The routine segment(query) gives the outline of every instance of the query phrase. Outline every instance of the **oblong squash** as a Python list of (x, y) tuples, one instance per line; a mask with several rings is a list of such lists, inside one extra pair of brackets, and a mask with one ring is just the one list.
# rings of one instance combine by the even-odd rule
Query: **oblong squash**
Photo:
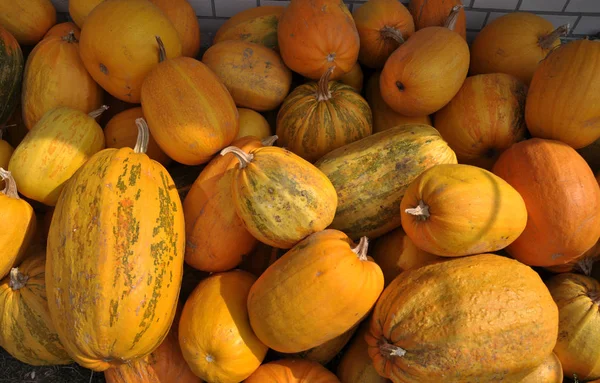
[(238, 108), (239, 120), (239, 131), (236, 140), (243, 137), (250, 136), (256, 137), (262, 140), (272, 135), (270, 126), (267, 120), (259, 113), (251, 109), (243, 108)]
[(238, 13), (226, 20), (224, 24), (218, 29), (213, 39), (213, 44), (228, 40), (242, 40), (263, 45), (276, 51), (279, 51), (277, 32), (278, 22), (281, 15), (285, 9), (285, 6), (268, 5), (249, 8)]
[(282, 357), (293, 358), (300, 358), (316, 362), (322, 365), (327, 365), (335, 358), (351, 339), (355, 333), (359, 325), (355, 325), (355, 326), (338, 336), (327, 341), (322, 344), (301, 352), (289, 354), (280, 353)]
[(2, 1), (0, 4), (0, 26), (3, 27), (11, 33), (21, 45), (33, 46), (39, 42), (50, 28), (56, 24), (57, 14), (52, 2), (49, 0), (17, 0), (13, 1)]
[(68, 5), (69, 14), (74, 22), (79, 28), (83, 27), (85, 20), (91, 11), (98, 5), (105, 0), (69, 0)]
[(354, 88), (354, 90), (360, 94), (363, 88), (364, 77), (361, 65), (357, 62), (352, 68), (352, 69), (341, 77), (340, 77), (339, 81)]
[(417, 176), (430, 167), (442, 163), (456, 163), (456, 156), (439, 134), (432, 126), (414, 124), (392, 128), (339, 148), (322, 157), (315, 165), (330, 179), (336, 190), (338, 197), (338, 204), (335, 217), (330, 227), (342, 231), (355, 241), (363, 235), (373, 239), (401, 226), (401, 220), (398, 213), (401, 199), (407, 187)]
[[(451, 14), (456, 6), (463, 6), (461, 0), (410, 0), (408, 8), (414, 20), (415, 26), (415, 30), (420, 30), (427, 27), (436, 26), (442, 27), (446, 25)], [(466, 13), (462, 7), (458, 12), (453, 30), (466, 39)]]
[(563, 371), (562, 366), (560, 361), (554, 352), (547, 357), (541, 365), (540, 365), (532, 372), (523, 379), (518, 382), (520, 383), (563, 383)]
[(48, 31), (44, 36), (44, 39), (52, 36), (59, 37), (63, 37), (68, 36), (69, 32), (73, 32), (75, 39), (78, 41), (80, 37), (80, 29), (75, 23), (71, 22), (64, 22), (55, 25), (51, 28)]
[(246, 383), (262, 383), (270, 381), (280, 383), (340, 383), (335, 375), (324, 367), (315, 362), (301, 359), (282, 359), (261, 365), (249, 378), (244, 381)]
[(199, 23), (194, 9), (188, 0), (149, 0), (154, 4), (160, 8), (167, 18), (171, 21), (177, 32), (182, 44), (182, 56), (194, 58), (197, 56), (200, 50), (201, 36)]
[(11, 117), (16, 108), (21, 90), (22, 79), (22, 75), (24, 67), (24, 60), (22, 51), (19, 44), (12, 34), (0, 26), (0, 68), (3, 68), (0, 72), (0, 127)]
[(264, 344), (277, 351), (287, 353), (301, 352), (324, 343), (342, 334), (358, 324), (369, 312), (383, 289), (383, 275), (380, 268), (367, 256), (368, 244), (367, 238), (363, 237), (358, 245), (354, 246), (349, 238), (342, 232), (330, 228), (311, 235), (302, 241), (271, 265), (258, 279), (251, 288), (248, 298), (248, 310), (251, 326), (258, 337)]

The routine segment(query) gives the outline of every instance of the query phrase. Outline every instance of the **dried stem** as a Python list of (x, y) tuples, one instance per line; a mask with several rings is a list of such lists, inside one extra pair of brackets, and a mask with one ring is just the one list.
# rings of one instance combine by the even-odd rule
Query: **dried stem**
[(359, 260), (363, 261), (367, 261), (367, 255), (369, 243), (368, 237), (364, 236), (362, 238), (361, 236), (359, 243), (356, 247), (352, 249), (353, 252), (358, 255)]
[(396, 28), (385, 25), (380, 32), (381, 36), (385, 39), (391, 39), (395, 41), (400, 45), (404, 43), (405, 41), (402, 35), (402, 32)]
[(261, 141), (262, 145), (265, 146), (273, 146), (276, 141), (277, 141), (278, 137), (277, 135), (275, 135), (267, 137)]
[(254, 158), (254, 154), (244, 152), (243, 150), (237, 147), (233, 146), (230, 146), (225, 148), (219, 153), (223, 156), (229, 153), (233, 153), (237, 158), (240, 164), (239, 168), (242, 169), (246, 167)]
[(426, 220), (430, 217), (429, 206), (424, 203), (424, 201), (420, 200), (418, 205), (414, 208), (410, 208), (406, 209), (405, 210), (406, 213), (417, 217), (418, 219), (422, 220)]
[(161, 36), (155, 36), (156, 39), (158, 44), (159, 50), (159, 63), (165, 61), (167, 58), (166, 53), (166, 49), (162, 40), (160, 37)]
[(69, 43), (74, 43), (78, 42), (77, 38), (76, 38), (73, 30), (70, 30), (67, 35), (62, 37), (62, 41), (63, 40)]
[(138, 134), (136, 144), (134, 148), (134, 152), (139, 154), (142, 153), (146, 153), (148, 148), (149, 138), (150, 135), (148, 126), (144, 118), (136, 118), (135, 122), (138, 129)]
[(562, 36), (566, 36), (569, 32), (570, 28), (570, 24), (566, 24), (559, 27), (549, 34), (545, 36), (540, 37), (538, 42), (540, 47), (545, 50), (551, 49), (556, 41), (558, 39)]
[(331, 93), (329, 89), (329, 79), (335, 68), (335, 66), (332, 66), (322, 75), (318, 83), (318, 88), (316, 98), (317, 96), (317, 101), (326, 101), (332, 98)]
[(383, 357), (390, 359), (394, 357), (402, 357), (406, 354), (406, 350), (403, 349), (399, 347), (389, 343), (386, 341), (382, 341), (384, 342), (379, 345), (380, 352)]
[(449, 29), (453, 31), (455, 31), (455, 29), (459, 14), (461, 9), (464, 8), (464, 5), (457, 5), (452, 8), (452, 9), (446, 21), (444, 26)]
[(0, 167), (0, 179), (5, 181), (5, 188), (1, 192), (11, 198), (20, 199), (17, 188), (16, 182), (13, 177), (10, 171), (4, 169)]
[(11, 269), (9, 276), (10, 280), (9, 281), (9, 287), (14, 291), (18, 290), (26, 286), (29, 276), (20, 273), (17, 267)]
[(100, 108), (93, 111), (87, 114), (92, 118), (95, 119), (101, 116), (104, 112), (105, 111), (109, 109), (109, 106), (105, 105), (102, 105)]

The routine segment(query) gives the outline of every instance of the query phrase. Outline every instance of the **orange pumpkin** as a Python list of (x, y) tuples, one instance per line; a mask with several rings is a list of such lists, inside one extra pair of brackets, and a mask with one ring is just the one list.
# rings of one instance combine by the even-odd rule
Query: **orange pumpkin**
[(563, 383), (563, 371), (561, 363), (559, 359), (553, 351), (533, 372), (532, 372), (523, 379), (518, 382), (521, 383)]
[(600, 238), (597, 243), (588, 250), (582, 254), (582, 255), (567, 263), (550, 267), (546, 267), (546, 269), (554, 273), (578, 272), (588, 276), (591, 275), (594, 263), (600, 259)]
[(3, 139), (4, 132), (5, 128), (0, 128), (0, 168), (8, 169), (8, 165), (11, 157), (14, 151), (14, 149), (11, 144)]
[(553, 51), (537, 68), (534, 74), (527, 97), (525, 114), (527, 126), (532, 136), (537, 137), (562, 141), (576, 149), (580, 149), (600, 139), (600, 74), (599, 66), (595, 63), (600, 59), (600, 41), (592, 41), (585, 39), (581, 39), (562, 45)]
[(434, 115), (434, 125), (456, 154), (459, 162), (478, 166), (489, 170), (502, 152), (515, 143), (524, 139), (527, 131), (524, 115), (527, 86), (511, 75), (496, 73), (468, 77), (455, 97), (443, 108)]
[(457, 5), (460, 7), (456, 20), (454, 30), (466, 39), (466, 16), (461, 0), (410, 0), (408, 9), (413, 17), (415, 25), (415, 29), (418, 30), (428, 27), (435, 26), (442, 26), (446, 25), (451, 14)]
[(185, 56), (195, 58), (198, 54), (200, 50), (201, 38), (199, 23), (195, 11), (188, 0), (149, 0), (154, 4), (160, 8), (161, 10), (172, 23), (177, 31), (179, 37), (182, 44), (182, 55)]
[(360, 49), (358, 59), (360, 63), (370, 68), (381, 69), (390, 55), (414, 33), (415, 27), (413, 17), (403, 4), (396, 0), (370, 0), (355, 10), (353, 15), (360, 38)]
[(273, 361), (262, 365), (249, 377), (243, 382), (248, 383), (263, 383), (267, 382), (288, 383), (341, 383), (334, 374), (318, 363), (302, 359), (281, 359), (283, 360)]
[(263, 6), (253, 7), (240, 12), (229, 18), (225, 22), (217, 31), (213, 39), (213, 44), (228, 40), (242, 40), (263, 45), (276, 51), (279, 51), (277, 32), (279, 18), (285, 9), (284, 6), (269, 5), (271, 6)]
[(317, 362), (323, 365), (326, 365), (332, 361), (340, 352), (354, 335), (358, 327), (358, 324), (347, 331), (336, 337), (320, 345), (304, 351), (290, 354), (280, 353), (282, 357), (293, 358), (300, 358)]
[(349, 72), (340, 77), (339, 81), (345, 84), (350, 86), (356, 90), (356, 92), (361, 93), (363, 86), (363, 72), (359, 63), (357, 62), (352, 68)]
[(566, 25), (555, 29), (552, 23), (542, 16), (527, 12), (512, 12), (504, 15), (487, 24), (476, 36), (471, 46), (471, 56), (470, 73), (473, 75), (491, 73), (503, 73), (513, 75), (525, 84), (529, 85), (537, 66), (550, 52), (561, 44), (560, 36), (566, 34), (568, 29)]
[(61, 37), (61, 38), (66, 36), (72, 31), (76, 40), (79, 40), (80, 36), (80, 29), (77, 25), (72, 22), (64, 22), (55, 25), (47, 31), (43, 38), (47, 38), (51, 36)]
[(105, 0), (69, 0), (68, 5), (69, 14), (74, 22), (79, 28), (83, 27), (85, 20), (94, 8)]
[(590, 168), (580, 155), (571, 147), (558, 141), (533, 138), (513, 145), (503, 153), (493, 167), (493, 172), (514, 187), (524, 199), (528, 214), (527, 226), (521, 236), (507, 248), (508, 253), (516, 259), (531, 266), (554, 266), (564, 264), (576, 258), (593, 246), (600, 235), (600, 189)]
[(51, 0), (10, 0), (0, 2), (0, 26), (6, 29), (15, 37), (19, 44), (32, 46), (38, 43), (50, 28), (56, 24), (56, 11)]
[(329, 68), (336, 67), (335, 73), (332, 74), (331, 79), (335, 80), (351, 70), (358, 57), (360, 40), (353, 17), (345, 4), (340, 0), (291, 0), (279, 19), (278, 30), (278, 38), (280, 53), (286, 65), (292, 70), (310, 79), (317, 80), (323, 76)]
[(261, 139), (265, 139), (272, 135), (270, 126), (267, 120), (259, 113), (251, 109), (243, 108), (238, 108), (239, 120), (239, 131), (236, 140), (242, 137), (253, 136)]

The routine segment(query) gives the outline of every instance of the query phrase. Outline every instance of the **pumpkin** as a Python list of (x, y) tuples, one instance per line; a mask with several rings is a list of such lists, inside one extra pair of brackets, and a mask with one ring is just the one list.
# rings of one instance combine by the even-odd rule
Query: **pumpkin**
[(464, 38), (455, 32), (445, 27), (433, 26), (416, 31), (409, 39), (390, 55), (381, 73), (380, 80), (381, 97), (395, 111), (403, 115), (417, 117), (431, 114), (441, 109), (458, 93), (467, 75), (469, 64), (469, 48)]
[(339, 80), (341, 82), (352, 87), (356, 92), (361, 93), (363, 86), (363, 78), (364, 78), (362, 70), (360, 64), (357, 62), (348, 73), (344, 74)]
[(240, 163), (234, 170), (232, 185), (233, 204), (239, 217), (250, 234), (261, 242), (278, 248), (289, 249), (306, 237), (329, 226), (333, 220), (338, 199), (335, 188), (325, 174), (311, 164), (289, 151), (278, 147), (261, 147), (252, 149), (247, 152), (233, 145), (221, 151), (221, 155), (234, 153)]
[(202, 60), (219, 78), (226, 86), (237, 106), (248, 108), (258, 111), (266, 111), (275, 109), (283, 102), (289, 91), (292, 79), (292, 74), (277, 53), (270, 49), (261, 45), (239, 40), (227, 40), (210, 46), (204, 54)]
[(317, 83), (311, 82), (300, 86), (293, 90), (283, 103), (277, 117), (276, 133), (279, 138), (279, 144), (308, 161), (313, 162), (335, 149), (368, 136), (372, 133), (372, 114), (369, 106), (365, 99), (350, 86), (336, 81), (329, 81), (333, 70), (332, 66)]
[(360, 40), (353, 17), (345, 4), (340, 0), (316, 0), (312, 1), (298, 0), (292, 0), (280, 16), (277, 30), (280, 53), (286, 65), (293, 71), (313, 80), (318, 80), (332, 67), (336, 67), (335, 73), (331, 74), (331, 80), (336, 80), (351, 70), (358, 58)]
[(68, 4), (68, 8), (69, 14), (76, 25), (80, 28), (82, 28), (87, 17), (95, 7), (102, 3), (105, 0), (69, 0)]
[(293, 358), (300, 358), (317, 362), (323, 365), (326, 365), (334, 359), (346, 345), (356, 332), (358, 324), (347, 331), (336, 337), (320, 345), (301, 352), (290, 354), (281, 353), (281, 357)]
[(0, 346), (6, 350), (11, 356), (24, 363), (35, 366), (50, 365), (60, 365), (72, 363), (71, 359), (60, 342), (49, 313), (46, 293), (45, 272), (45, 256), (43, 247), (39, 246), (27, 252), (29, 256), (16, 267), (12, 268), (9, 275), (0, 282)]
[(2, 1), (0, 5), (0, 27), (4, 28), (15, 37), (19, 44), (32, 46), (38, 43), (49, 29), (56, 24), (56, 10), (50, 0), (15, 0), (13, 1)]
[(250, 377), (243, 382), (248, 383), (262, 383), (266, 382), (289, 383), (340, 383), (335, 375), (324, 367), (315, 362), (301, 359), (282, 359), (261, 365)]
[(213, 44), (228, 40), (242, 40), (263, 45), (276, 51), (279, 51), (277, 32), (279, 18), (285, 9), (284, 6), (269, 5), (271, 6), (260, 6), (247, 9), (237, 13), (233, 16), (226, 20), (224, 24), (218, 29), (213, 39)]
[(139, 103), (142, 84), (149, 72), (158, 64), (159, 52), (156, 35), (162, 40), (168, 58), (174, 58), (182, 55), (182, 45), (176, 29), (159, 8), (147, 0), (129, 0), (124, 2), (119, 0), (107, 0), (100, 3), (86, 19), (80, 35), (80, 56), (91, 77), (110, 94), (123, 101), (131, 103)]
[(552, 23), (542, 16), (528, 12), (516, 12), (506, 14), (487, 24), (476, 36), (471, 46), (470, 71), (472, 75), (491, 73), (503, 73), (512, 75), (528, 86), (540, 61), (544, 60), (549, 53), (561, 44), (560, 37), (568, 33), (568, 26), (562, 26), (555, 29)]
[(582, 148), (577, 150), (580, 155), (584, 158), (594, 172), (600, 172), (600, 138), (591, 144)]
[(578, 272), (590, 276), (595, 262), (600, 259), (600, 238), (593, 247), (588, 250), (568, 263), (558, 265), (550, 267), (546, 267), (545, 269), (555, 273)]
[(518, 382), (520, 383), (563, 383), (563, 372), (561, 363), (555, 353), (551, 353), (544, 361), (541, 365), (540, 365), (532, 372), (523, 379)]
[(576, 149), (580, 149), (600, 139), (600, 110), (596, 105), (600, 104), (600, 71), (594, 60), (600, 58), (600, 42), (583, 39), (565, 44), (554, 50), (537, 68), (534, 74), (527, 97), (525, 113), (527, 126), (532, 136), (537, 137), (562, 141)]
[(456, 23), (453, 29), (464, 38), (466, 39), (466, 15), (461, 0), (410, 0), (408, 8), (414, 20), (415, 28), (417, 30), (433, 26), (445, 26), (448, 22), (450, 16), (458, 5)]
[(249, 322), (246, 304), (249, 291), (256, 277), (246, 271), (236, 270), (228, 272), (213, 274), (199, 283), (186, 302), (179, 324), (179, 339), (184, 357), (192, 370), (196, 375), (209, 382), (240, 382), (247, 378), (259, 367), (267, 353), (268, 349), (254, 334)]
[(55, 205), (66, 183), (83, 164), (95, 153), (105, 148), (105, 141), (103, 131), (94, 118), (105, 109), (94, 111), (88, 115), (79, 110), (68, 107), (57, 107), (45, 113), (23, 140), (15, 149), (10, 161), (8, 168), (12, 173), (22, 195), (49, 206)]
[(285, 250), (275, 248), (259, 242), (254, 251), (242, 257), (242, 262), (238, 265), (239, 269), (247, 271), (258, 277), (272, 264), (285, 253)]
[(135, 148), (105, 149), (95, 154), (80, 168), (66, 185), (56, 205), (48, 238), (46, 280), (50, 313), (62, 343), (72, 358), (80, 365), (98, 372), (145, 357), (157, 348), (167, 335), (174, 317), (182, 279), (185, 238), (184, 217), (180, 199), (172, 179), (164, 167), (145, 155), (149, 132), (143, 119), (138, 119), (140, 135)]
[(600, 321), (599, 305), (600, 289), (600, 282), (590, 277), (577, 274), (565, 273), (554, 276), (547, 281), (548, 288), (558, 307), (559, 313), (559, 327), (558, 338), (554, 352), (559, 357), (565, 377), (575, 375), (581, 380), (586, 381), (600, 378), (600, 357), (597, 346), (600, 339), (598, 328)]
[(365, 97), (368, 102), (372, 112), (373, 122), (373, 133), (377, 133), (400, 125), (409, 124), (418, 124), (433, 125), (429, 115), (412, 117), (402, 115), (396, 112), (386, 104), (381, 95), (380, 88), (380, 76), (381, 72), (377, 71), (372, 74), (366, 84), (365, 93)]
[(89, 113), (97, 109), (102, 105), (104, 91), (88, 73), (79, 56), (78, 43), (72, 31), (62, 37), (47, 37), (37, 44), (28, 57), (23, 76), (23, 87), (21, 97), (23, 119), (28, 129), (32, 129), (45, 113), (56, 107), (68, 107)]
[(514, 143), (524, 139), (527, 132), (524, 115), (527, 86), (513, 76), (499, 73), (472, 76), (466, 79), (458, 93), (446, 106), (436, 113), (434, 119), (436, 128), (455, 152), (460, 163), (470, 164), (490, 170), (500, 154)]
[(375, 307), (366, 338), (369, 354), (378, 373), (396, 382), (414, 382), (433, 381), (446, 383), (472, 381), (518, 381), (538, 367), (553, 350), (558, 334), (558, 309), (539, 275), (531, 268), (513, 259), (491, 254), (481, 254), (447, 261), (404, 272), (401, 278), (397, 278), (384, 290)]
[(214, 154), (232, 142), (239, 132), (238, 113), (233, 99), (225, 86), (218, 77), (208, 66), (197, 60), (187, 57), (180, 57), (167, 59), (162, 55), (160, 64), (149, 73), (142, 86), (141, 93), (142, 109), (154, 138), (163, 151), (172, 159), (186, 165), (198, 165), (208, 162)]
[(360, 47), (358, 59), (360, 63), (368, 67), (376, 69), (381, 69), (390, 55), (414, 33), (415, 27), (412, 15), (403, 4), (395, 0), (370, 0), (355, 10), (353, 14), (360, 40)]
[(5, 124), (15, 110), (20, 95), (21, 83), (23, 68), (23, 55), (19, 44), (10, 32), (0, 26), (0, 68), (3, 68), (0, 72), (0, 126)]
[(0, 128), (0, 168), (7, 169), (8, 169), (8, 165), (13, 152), (14, 152), (14, 148), (6, 141), (2, 139), (3, 135), (4, 129)]
[(297, 353), (320, 345), (342, 334), (358, 324), (369, 312), (383, 289), (383, 275), (379, 266), (368, 257), (368, 240), (364, 236), (357, 246), (342, 232), (332, 229), (327, 229), (311, 235), (299, 243), (271, 265), (257, 280), (251, 288), (248, 298), (248, 311), (251, 325), (258, 338), (271, 349), (284, 353)]
[[(120, 112), (110, 119), (103, 131), (107, 148), (120, 148), (127, 147), (134, 148), (137, 141), (138, 132), (138, 128), (136, 124), (136, 119), (144, 117), (141, 107), (134, 107)], [(160, 163), (164, 166), (168, 166), (172, 160), (162, 151), (150, 133), (148, 147), (146, 153), (150, 158)]]
[(1, 218), (2, 226), (0, 232), (0, 246), (2, 249), (2, 256), (0, 259), (0, 278), (4, 278), (10, 271), (13, 266), (18, 264), (22, 261), (36, 231), (36, 218), (32, 207), (27, 201), (20, 199), (15, 181), (11, 173), (3, 168), (0, 168), (0, 178), (4, 183), (4, 188), (0, 193), (0, 200), (2, 208)]
[(576, 258), (593, 246), (600, 235), (600, 189), (589, 166), (574, 149), (559, 141), (534, 138), (513, 145), (503, 153), (493, 167), (493, 172), (514, 187), (524, 199), (528, 214), (527, 226), (521, 236), (507, 248), (508, 254), (527, 265), (548, 267), (564, 264)]
[(161, 10), (172, 23), (177, 31), (179, 37), (182, 44), (182, 56), (195, 58), (198, 54), (200, 50), (201, 36), (199, 23), (194, 9), (188, 0), (149, 0), (154, 4), (160, 8)]
[(398, 213), (401, 199), (410, 183), (425, 170), (439, 163), (456, 163), (456, 156), (436, 130), (431, 126), (415, 124), (395, 127), (365, 138), (337, 149), (324, 156), (314, 164), (331, 180), (337, 192), (338, 204), (334, 219), (330, 227), (342, 231), (355, 241), (364, 235), (374, 239), (400, 226), (401, 220)]
[(264, 139), (271, 136), (271, 129), (269, 123), (261, 114), (251, 109), (243, 108), (238, 108), (239, 122), (239, 131), (236, 140), (243, 137), (250, 136), (256, 137), (260, 139)]
[(63, 37), (67, 36), (71, 32), (73, 32), (74, 38), (78, 41), (80, 37), (80, 29), (75, 23), (71, 22), (64, 22), (55, 25), (51, 28), (48, 31), (43, 37), (44, 39), (52, 36), (59, 37)]

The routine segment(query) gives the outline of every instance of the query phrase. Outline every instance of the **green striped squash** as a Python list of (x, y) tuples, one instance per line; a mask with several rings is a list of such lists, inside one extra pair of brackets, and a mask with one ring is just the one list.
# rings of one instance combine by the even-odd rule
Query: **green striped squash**
[(9, 118), (15, 109), (19, 99), (24, 61), (20, 46), (14, 36), (5, 29), (0, 26), (0, 126), (4, 124)]

